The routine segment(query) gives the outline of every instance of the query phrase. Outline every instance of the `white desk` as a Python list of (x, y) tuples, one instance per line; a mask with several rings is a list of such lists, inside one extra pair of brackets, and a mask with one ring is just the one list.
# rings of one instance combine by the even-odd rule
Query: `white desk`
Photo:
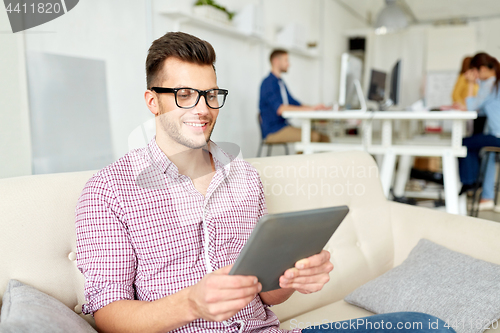
[[(459, 205), (458, 191), (459, 193), (458, 157), (465, 157), (467, 153), (466, 147), (461, 146), (466, 120), (477, 118), (477, 113), (473, 111), (441, 111), (421, 112), (399, 111), (376, 111), (372, 112), (356, 111), (290, 111), (282, 113), (283, 117), (290, 119), (300, 119), (302, 123), (302, 141), (295, 144), (296, 151), (302, 151), (306, 154), (322, 151), (357, 150), (363, 150), (373, 154), (383, 154), (384, 158), (380, 170), (380, 176), (384, 193), (388, 197), (394, 172), (396, 158), (399, 154), (402, 158), (403, 169), (408, 167), (411, 156), (442, 156), (446, 206), (447, 212), (457, 214), (465, 214), (465, 197)], [(452, 120), (452, 126), (451, 140), (445, 143), (441, 142), (437, 145), (431, 145), (421, 140), (404, 140), (395, 144), (392, 139), (393, 125), (393, 120)], [(341, 119), (357, 119), (362, 120), (362, 140), (361, 144), (333, 143), (311, 143), (310, 138), (312, 120), (339, 120)], [(381, 144), (373, 144), (373, 120), (382, 120)]]

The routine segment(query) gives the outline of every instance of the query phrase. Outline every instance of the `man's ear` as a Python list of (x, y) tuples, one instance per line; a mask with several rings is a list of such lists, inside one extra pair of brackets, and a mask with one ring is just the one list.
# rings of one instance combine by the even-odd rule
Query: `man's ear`
[(145, 101), (148, 108), (154, 115), (159, 115), (159, 104), (157, 99), (157, 95), (150, 90), (146, 90), (144, 94)]

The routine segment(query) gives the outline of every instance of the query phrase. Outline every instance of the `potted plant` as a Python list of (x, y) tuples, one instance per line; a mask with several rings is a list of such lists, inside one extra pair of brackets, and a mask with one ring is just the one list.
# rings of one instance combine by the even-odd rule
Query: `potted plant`
[(236, 13), (228, 11), (225, 7), (218, 4), (213, 0), (197, 0), (194, 6), (195, 6), (194, 10), (196, 14), (200, 15), (212, 20), (218, 21), (224, 23), (229, 23), (232, 19)]

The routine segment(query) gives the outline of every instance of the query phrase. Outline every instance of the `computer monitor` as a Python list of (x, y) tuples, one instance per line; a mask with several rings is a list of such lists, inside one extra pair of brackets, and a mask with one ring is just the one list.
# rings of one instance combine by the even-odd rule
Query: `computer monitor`
[(401, 74), (401, 59), (399, 59), (393, 67), (391, 75), (390, 88), (390, 98), (393, 102), (394, 105), (398, 105), (400, 100), (400, 96)]
[(345, 109), (349, 109), (361, 107), (363, 103), (358, 96), (358, 89), (356, 86), (355, 82), (362, 82), (362, 71), (363, 63), (361, 59), (348, 53), (343, 53), (341, 59), (340, 83), (339, 86), (339, 105), (345, 107)]
[(381, 102), (385, 100), (385, 95), (386, 83), (387, 73), (371, 69), (371, 74), (369, 88), (368, 99), (374, 101)]

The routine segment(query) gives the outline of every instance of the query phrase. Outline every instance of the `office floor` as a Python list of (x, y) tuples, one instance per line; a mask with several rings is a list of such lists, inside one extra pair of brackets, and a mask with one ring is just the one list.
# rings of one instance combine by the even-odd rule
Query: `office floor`
[[(444, 197), (442, 185), (438, 185), (432, 182), (426, 182), (426, 181), (411, 179), (407, 184), (406, 190), (406, 194), (411, 193), (413, 198), (413, 203), (407, 202), (422, 207), (423, 207), (445, 211), (444, 202), (443, 200), (436, 208), (436, 199), (426, 199), (425, 196), (419, 198), (419, 193), (425, 190), (427, 193), (432, 192), (441, 192), (440, 198)], [(485, 219), (493, 221), (500, 222), (500, 213), (497, 213), (492, 210), (486, 211), (480, 211), (478, 215), (479, 218)], [(468, 196), (468, 212), (472, 199), (472, 198)], [(500, 198), (499, 196), (498, 203), (500, 206)], [(500, 190), (498, 194), (500, 195)]]
[[(478, 215), (479, 218), (485, 219), (493, 221), (500, 222), (500, 213), (497, 213), (492, 210), (487, 210), (489, 211), (480, 211)], [(468, 199), (468, 203), (470, 203), (471, 202), (471, 198), (469, 197)], [(500, 198), (498, 203), (500, 204)]]
[(481, 211), (480, 213), (479, 211), (478, 217), (481, 218), (493, 221), (500, 222), (500, 213), (497, 213), (493, 211)]

